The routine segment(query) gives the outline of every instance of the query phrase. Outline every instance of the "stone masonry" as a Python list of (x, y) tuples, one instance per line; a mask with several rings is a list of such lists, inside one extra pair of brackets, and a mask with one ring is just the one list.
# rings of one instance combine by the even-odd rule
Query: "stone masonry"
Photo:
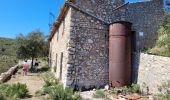
[(170, 81), (170, 69), (169, 71), (170, 67), (170, 58), (166, 57), (157, 56), (153, 55), (150, 55), (142, 53), (140, 55), (138, 52), (137, 56), (139, 60), (140, 59), (138, 62), (138, 66), (136, 66), (138, 69), (138, 82), (137, 82), (142, 88), (145, 93), (146, 91), (147, 86), (149, 89), (149, 93), (158, 93), (158, 87), (162, 85), (165, 81), (166, 82)]
[[(138, 52), (143, 48), (147, 48), (153, 46), (156, 38), (156, 29), (163, 16), (162, 4), (161, 0), (155, 0), (146, 2), (132, 3), (126, 5), (122, 7), (115, 11), (112, 10), (124, 4), (124, 0), (68, 0), (74, 4), (79, 10), (69, 7), (67, 11), (64, 15), (64, 17), (59, 18), (55, 23), (60, 26), (55, 29), (55, 24), (52, 30), (50, 40), (50, 65), (57, 78), (58, 78), (63, 82), (65, 86), (69, 86), (78, 89), (83, 90), (95, 88), (99, 88), (103, 87), (108, 84), (109, 80), (108, 74), (109, 64), (108, 44), (109, 40), (109, 25), (114, 22), (121, 21), (127, 21), (133, 23), (133, 29), (136, 33), (135, 38), (136, 36), (136, 46)], [(84, 11), (90, 14), (84, 13), (80, 11)], [(89, 15), (91, 15), (95, 16), (95, 18)], [(65, 6), (66, 9), (69, 6)]]

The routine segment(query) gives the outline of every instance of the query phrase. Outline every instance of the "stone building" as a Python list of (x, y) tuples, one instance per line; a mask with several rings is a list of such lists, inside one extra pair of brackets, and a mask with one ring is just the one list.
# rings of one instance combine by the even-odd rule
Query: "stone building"
[(53, 27), (50, 33), (50, 39), (49, 37), (50, 45), (50, 51), (49, 55), (50, 59), (50, 65), (57, 78), (61, 80), (65, 86), (69, 86), (74, 88), (85, 89), (98, 88), (103, 87), (109, 83), (109, 24), (116, 22), (123, 21), (132, 23), (133, 37), (132, 35), (133, 45), (132, 52), (139, 52), (139, 51), (153, 46), (157, 37), (156, 31), (159, 24), (163, 17), (164, 12), (163, 7), (163, 0), (152, 0), (143, 2), (129, 3), (125, 3), (125, 0), (67, 0), (67, 1), (62, 8), (60, 14)]

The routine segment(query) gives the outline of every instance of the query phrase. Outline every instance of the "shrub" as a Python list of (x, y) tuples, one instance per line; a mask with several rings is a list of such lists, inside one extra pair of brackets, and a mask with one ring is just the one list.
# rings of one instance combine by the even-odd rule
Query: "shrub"
[(96, 90), (96, 91), (93, 95), (94, 98), (105, 98), (105, 94), (103, 90)]
[(5, 98), (4, 94), (0, 93), (0, 100), (6, 100), (6, 96)]
[(140, 93), (140, 85), (136, 84), (133, 83), (130, 87), (132, 93)]
[(110, 93), (113, 94), (117, 93), (116, 92), (115, 88), (111, 88), (111, 89)]
[(17, 84), (13, 84), (7, 87), (7, 94), (5, 95), (12, 97), (16, 95), (16, 97), (22, 98), (27, 96), (28, 90), (26, 84), (22, 84), (18, 83)]
[(50, 97), (54, 100), (66, 100), (64, 93), (65, 92), (63, 86), (61, 85), (56, 85), (49, 87), (49, 93)]
[[(11, 85), (1, 83), (0, 86), (0, 94), (1, 98), (4, 98), (5, 98), (7, 93), (7, 88)], [(0, 98), (0, 100), (1, 100), (1, 99)], [(2, 100), (3, 100), (4, 99), (2, 99)]]
[(163, 96), (163, 100), (170, 100), (170, 94), (166, 94)]
[(54, 74), (50, 72), (47, 72), (42, 75), (42, 76), (45, 82), (45, 83), (42, 89), (42, 94), (49, 94), (50, 98), (53, 100), (80, 100), (80, 95), (78, 93), (74, 93), (73, 89), (68, 87), (64, 88), (63, 84), (60, 83), (58, 79), (55, 78)]
[(47, 73), (43, 73), (42, 76), (43, 79), (45, 83), (45, 86), (50, 86), (54, 84), (59, 84), (59, 80), (57, 79), (56, 78), (53, 73), (49, 72), (45, 72)]
[(17, 98), (21, 98), (26, 97), (28, 92), (27, 87), (25, 84), (16, 83), (18, 84), (11, 84), (13, 85), (5, 84), (0, 84), (0, 100), (7, 100), (5, 99), (10, 100), (17, 100)]
[(48, 92), (47, 92), (50, 96), (52, 100), (79, 100), (76, 94), (74, 97), (74, 94), (73, 89), (66, 87), (65, 90), (62, 84), (56, 84), (58, 85), (49, 86), (48, 88)]
[(114, 93), (119, 94), (126, 95), (132, 93), (141, 93), (140, 88), (141, 87), (137, 84), (132, 84), (128, 86), (124, 86), (119, 88), (112, 88), (111, 90), (111, 94), (116, 94)]
[(167, 14), (167, 17), (166, 15), (161, 25), (160, 26), (159, 30), (158, 31), (158, 38), (156, 42), (155, 47), (153, 47), (150, 51), (149, 49), (149, 53), (150, 53), (161, 56), (165, 56), (170, 57), (170, 23), (169, 18), (170, 20), (170, 14)]
[(73, 96), (72, 94), (72, 100), (81, 100), (81, 97), (79, 92), (75, 92)]
[(42, 66), (40, 69), (41, 72), (46, 72), (50, 70), (50, 68), (47, 62), (48, 61), (41, 61), (43, 62), (39, 65)]

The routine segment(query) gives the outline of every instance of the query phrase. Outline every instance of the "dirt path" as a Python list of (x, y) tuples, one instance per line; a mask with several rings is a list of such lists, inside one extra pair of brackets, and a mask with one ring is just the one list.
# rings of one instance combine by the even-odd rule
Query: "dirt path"
[[(23, 74), (18, 74), (14, 76), (16, 77), (12, 77), (11, 80), (10, 80), (6, 83), (11, 84), (20, 82), (18, 83), (21, 83), (26, 84), (29, 91), (29, 96), (30, 94), (31, 98), (22, 99), (25, 100), (43, 100), (43, 97), (35, 97), (35, 92), (41, 89), (44, 83), (43, 79), (40, 77), (38, 73), (28, 73), (28, 75), (26, 76), (21, 75)], [(18, 71), (22, 73), (22, 71), (20, 70)]]

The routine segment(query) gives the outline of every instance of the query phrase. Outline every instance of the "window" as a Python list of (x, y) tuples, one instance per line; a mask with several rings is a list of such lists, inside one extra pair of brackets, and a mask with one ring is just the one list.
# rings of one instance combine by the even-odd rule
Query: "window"
[(57, 57), (58, 55), (56, 53), (56, 60), (54, 68), (54, 72), (58, 71), (57, 70)]
[(62, 73), (63, 61), (63, 52), (61, 53), (60, 64), (60, 81), (62, 78)]
[(62, 22), (63, 28), (62, 33), (62, 37), (64, 35), (65, 23), (65, 18)]
[(50, 50), (49, 59), (49, 65), (51, 68), (52, 64), (52, 55)]
[(59, 38), (59, 28), (57, 31), (57, 42)]

